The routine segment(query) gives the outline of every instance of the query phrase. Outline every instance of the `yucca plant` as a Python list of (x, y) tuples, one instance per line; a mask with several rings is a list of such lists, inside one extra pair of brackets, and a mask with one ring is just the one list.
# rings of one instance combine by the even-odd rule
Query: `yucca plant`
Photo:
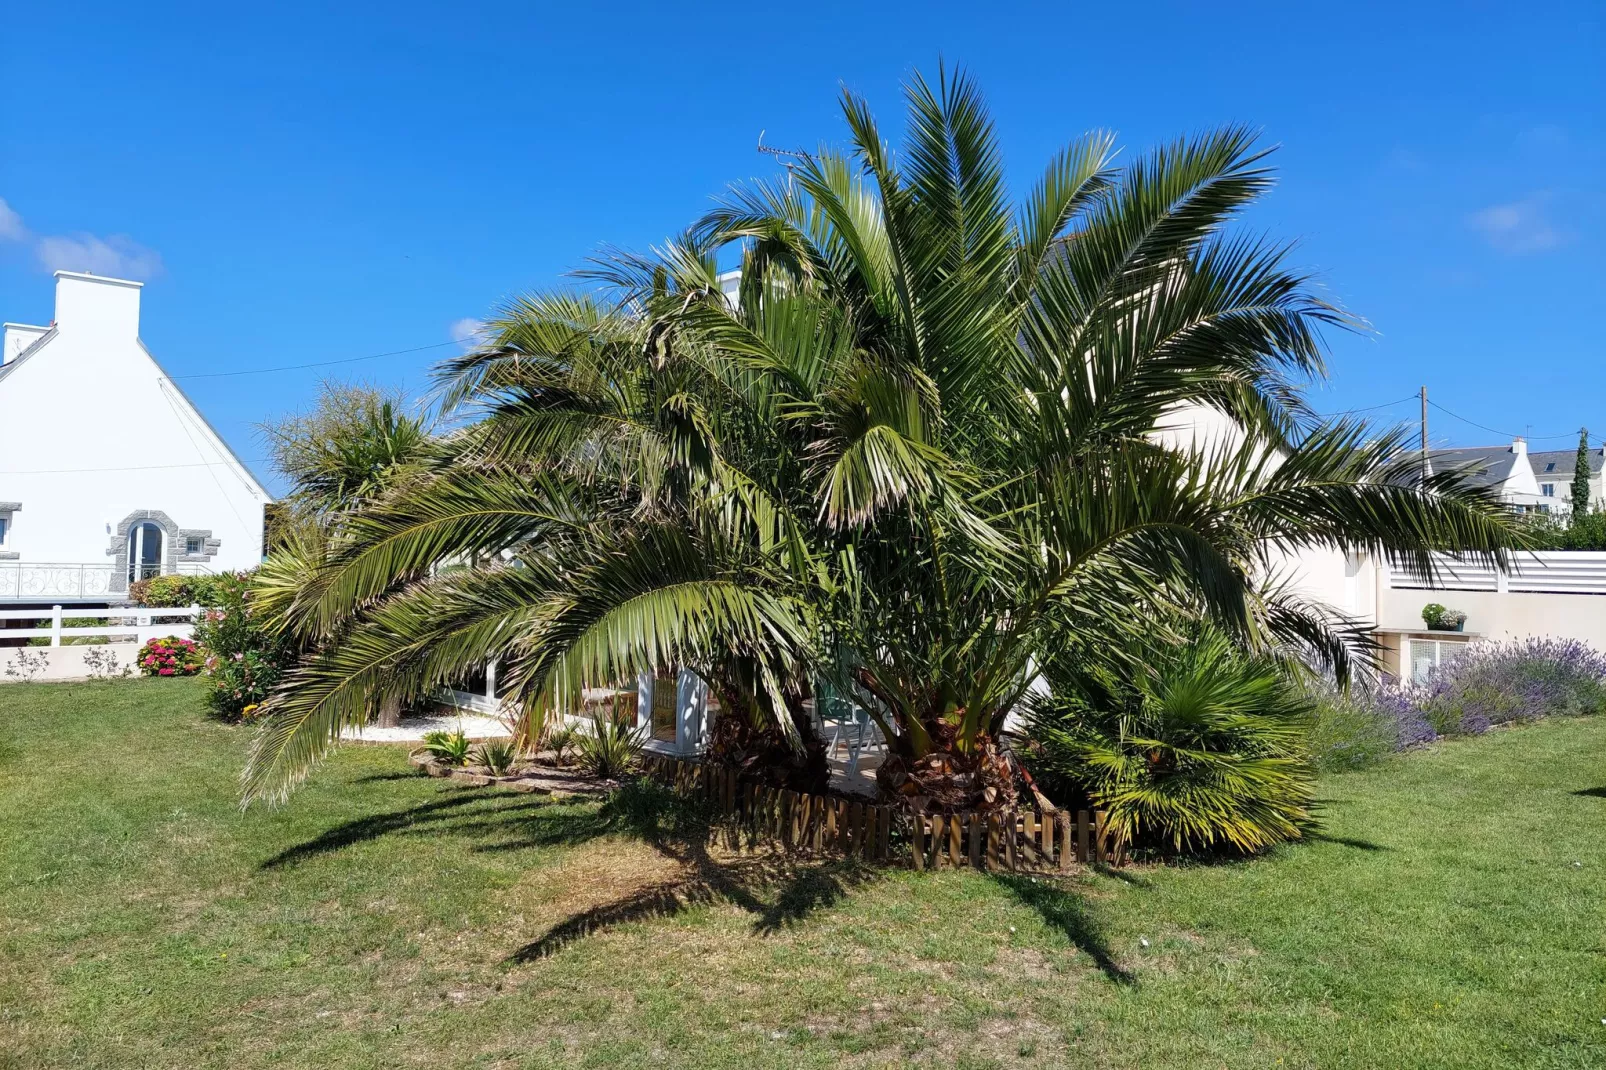
[(485, 768), (493, 776), (505, 776), (513, 767), (518, 753), (512, 741), (504, 739), (489, 739), (482, 742), (473, 753), (474, 761)]
[(1118, 661), (1106, 651), (1063, 655), (1045, 668), (1053, 693), (1030, 702), (1021, 751), (1030, 770), (1055, 802), (1107, 810), (1109, 825), (1120, 842), (1180, 851), (1227, 850), (1250, 853), (1299, 836), (1308, 819), (1314, 780), (1307, 742), (1314, 705), (1308, 691), (1295, 683), (1277, 660), (1242, 653), (1218, 629), (1183, 631), (1182, 642), (1150, 641)]
[(580, 766), (590, 775), (600, 779), (616, 779), (634, 771), (639, 764), (646, 737), (641, 729), (619, 723), (599, 715), (593, 715), (590, 720), (590, 730), (578, 734), (577, 745)]
[(580, 734), (576, 728), (567, 724), (552, 727), (547, 734), (547, 746), (553, 753), (553, 760), (556, 765), (564, 765), (569, 751), (577, 747)]
[(433, 758), (448, 765), (461, 766), (466, 764), (471, 750), (470, 741), (460, 729), (452, 732), (438, 730), (425, 733), (422, 739), (422, 749)]

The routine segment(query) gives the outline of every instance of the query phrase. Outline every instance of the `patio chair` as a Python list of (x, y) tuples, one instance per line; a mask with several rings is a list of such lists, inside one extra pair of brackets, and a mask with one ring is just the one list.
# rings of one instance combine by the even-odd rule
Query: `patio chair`
[(848, 758), (848, 773), (855, 773), (864, 747), (873, 740), (873, 724), (865, 711), (821, 682), (817, 690), (814, 706), (816, 726), (827, 741), (827, 757), (834, 757), (839, 746), (846, 746)]

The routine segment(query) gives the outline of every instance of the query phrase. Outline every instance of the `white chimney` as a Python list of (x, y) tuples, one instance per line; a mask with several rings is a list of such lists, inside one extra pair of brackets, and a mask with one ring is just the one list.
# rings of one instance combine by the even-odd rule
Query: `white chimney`
[(38, 339), (48, 332), (49, 328), (18, 323), (7, 322), (3, 326), (3, 344), (0, 344), (0, 365), (9, 364)]
[(1527, 449), (1526, 442), (1524, 437), (1518, 436), (1513, 439), (1510, 450), (1512, 453), (1525, 460), (1527, 456)]
[(56, 287), (55, 322), (58, 330), (75, 335), (93, 335), (110, 339), (132, 340), (139, 336), (139, 305), (142, 283), (83, 273), (56, 271)]

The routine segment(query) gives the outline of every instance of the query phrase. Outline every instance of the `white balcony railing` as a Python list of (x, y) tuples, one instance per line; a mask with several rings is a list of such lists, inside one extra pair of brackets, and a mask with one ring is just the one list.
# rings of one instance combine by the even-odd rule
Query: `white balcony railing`
[(163, 608), (84, 609), (56, 605), (50, 609), (0, 610), (0, 621), (30, 623), (33, 627), (0, 627), (0, 637), (12, 639), (49, 638), (51, 646), (61, 646), (63, 638), (100, 637), (107, 642), (132, 642), (143, 644), (151, 639), (169, 637), (191, 638), (202, 610), (199, 606)]
[[(50, 601), (54, 599), (83, 600), (115, 600), (126, 596), (127, 582), (120, 582), (113, 565), (106, 563), (20, 562), (0, 562), (0, 601)], [(182, 562), (177, 565), (176, 572), (182, 575), (209, 574), (211, 570), (202, 564)], [(150, 577), (160, 573), (153, 566), (149, 571)]]

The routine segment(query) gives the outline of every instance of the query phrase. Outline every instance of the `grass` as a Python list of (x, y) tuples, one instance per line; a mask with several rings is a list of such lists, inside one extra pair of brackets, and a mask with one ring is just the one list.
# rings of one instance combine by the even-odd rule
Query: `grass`
[(635, 795), (614, 804), (556, 804), (413, 776), (396, 747), (345, 747), (284, 810), (239, 812), (234, 789), (246, 731), (206, 721), (196, 680), (0, 685), (0, 1067), (825, 1067), (829, 1066), (1574, 1067), (1606, 1065), (1606, 766), (1606, 718), (1551, 721), (1444, 745), (1323, 781), (1326, 828), (1317, 840), (1252, 862), (1085, 875), (1065, 885), (966, 874), (923, 875), (707, 854), (682, 840)]

